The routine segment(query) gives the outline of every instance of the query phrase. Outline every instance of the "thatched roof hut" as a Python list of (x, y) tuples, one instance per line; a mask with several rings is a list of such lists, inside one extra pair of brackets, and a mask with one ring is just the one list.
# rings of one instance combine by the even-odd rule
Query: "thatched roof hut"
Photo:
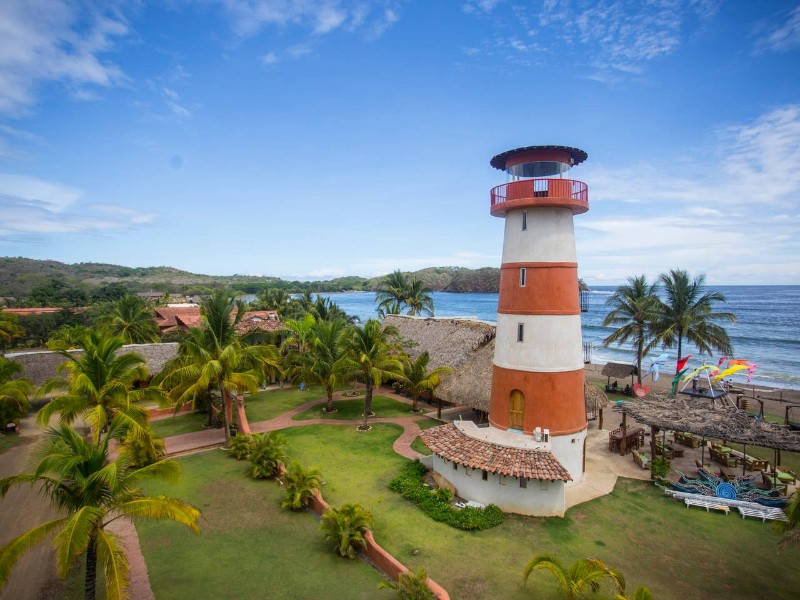
[(430, 367), (447, 366), (454, 370), (452, 375), (442, 377), (442, 384), (436, 389), (436, 396), (450, 403), (466, 406), (488, 412), (492, 375), (492, 363), (494, 352), (495, 324), (473, 319), (446, 317), (412, 317), (404, 315), (388, 315), (383, 323), (397, 328), (411, 358), (415, 359), (426, 350), (431, 358)]
[(619, 363), (609, 362), (602, 368), (602, 375), (616, 379), (624, 379), (628, 377), (632, 377), (638, 374), (638, 366), (625, 363)]
[(653, 393), (640, 400), (633, 400), (619, 403), (615, 409), (630, 416), (638, 422), (652, 426), (662, 430), (687, 432), (709, 438), (788, 451), (800, 452), (800, 435), (778, 425), (754, 418), (734, 407), (716, 407), (705, 402), (678, 397), (670, 398), (663, 394)]

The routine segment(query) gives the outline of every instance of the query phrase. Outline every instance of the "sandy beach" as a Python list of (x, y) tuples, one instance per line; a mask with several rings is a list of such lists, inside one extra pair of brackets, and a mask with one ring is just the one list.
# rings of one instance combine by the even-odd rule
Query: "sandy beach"
[[(735, 399), (739, 394), (750, 400), (749, 412), (758, 410), (758, 400), (763, 400), (765, 414), (777, 417), (783, 422), (787, 405), (793, 404), (800, 406), (800, 390), (771, 388), (759, 385), (741, 385), (737, 384), (732, 386), (730, 396)], [(605, 385), (607, 378), (601, 373), (604, 365), (588, 364), (585, 367), (585, 376), (587, 380)], [(649, 376), (642, 382), (657, 391), (670, 392), (672, 377), (663, 375), (654, 383)], [(791, 412), (790, 416), (793, 421), (800, 421), (800, 408)], [(621, 386), (625, 385), (625, 381), (618, 380)]]

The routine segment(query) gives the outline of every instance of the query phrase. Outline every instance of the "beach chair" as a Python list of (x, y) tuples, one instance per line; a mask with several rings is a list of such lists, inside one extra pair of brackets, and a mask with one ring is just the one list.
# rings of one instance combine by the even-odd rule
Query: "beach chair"
[(650, 461), (649, 457), (635, 450), (632, 453), (633, 461), (637, 464), (644, 470), (650, 470)]

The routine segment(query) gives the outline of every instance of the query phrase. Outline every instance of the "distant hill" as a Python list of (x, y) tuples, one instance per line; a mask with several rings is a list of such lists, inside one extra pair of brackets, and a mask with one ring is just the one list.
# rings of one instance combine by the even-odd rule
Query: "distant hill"
[[(19, 257), (0, 257), (0, 296), (21, 299), (26, 297), (35, 289), (57, 280), (67, 285), (89, 289), (111, 284), (121, 284), (131, 291), (160, 291), (197, 293), (209, 288), (226, 286), (248, 293), (255, 293), (269, 287), (279, 287), (291, 292), (331, 292), (355, 290), (374, 291), (385, 276), (370, 278), (347, 276), (324, 281), (288, 281), (275, 277), (263, 277), (239, 275), (217, 276), (192, 273), (166, 266), (134, 268), (102, 263), (84, 263), (68, 264), (50, 260), (38, 260)], [(500, 270), (496, 268), (469, 269), (461, 267), (432, 267), (413, 272), (407, 272), (408, 276), (416, 276), (434, 291), (463, 292), (498, 292)]]

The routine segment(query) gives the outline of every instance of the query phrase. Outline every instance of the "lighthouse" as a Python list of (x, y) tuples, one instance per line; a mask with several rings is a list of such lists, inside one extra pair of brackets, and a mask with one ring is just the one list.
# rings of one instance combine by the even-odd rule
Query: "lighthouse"
[(421, 432), (421, 437), (433, 454), (429, 462), (438, 484), (454, 490), (459, 497), (484, 504), (494, 504), (505, 511), (538, 516), (562, 516), (566, 507), (566, 487), (583, 481), (587, 422), (585, 410), (580, 301), (573, 216), (588, 211), (588, 191), (585, 183), (564, 177), (570, 169), (587, 159), (586, 151), (564, 146), (531, 146), (507, 151), (492, 158), (490, 165), (507, 173), (508, 182), (491, 189), (490, 214), (505, 219), (498, 311), (492, 363), (492, 382), (487, 425), (461, 420)]
[(588, 211), (588, 190), (586, 184), (566, 177), (571, 168), (586, 160), (587, 153), (577, 148), (562, 146), (531, 146), (507, 151), (492, 158), (490, 165), (507, 173), (508, 182), (491, 189), (491, 215), (505, 219), (497, 324), (489, 421), (493, 427), (549, 439), (552, 453), (570, 474), (573, 482), (579, 482), (583, 475), (587, 422), (585, 408), (580, 304), (573, 216)]

